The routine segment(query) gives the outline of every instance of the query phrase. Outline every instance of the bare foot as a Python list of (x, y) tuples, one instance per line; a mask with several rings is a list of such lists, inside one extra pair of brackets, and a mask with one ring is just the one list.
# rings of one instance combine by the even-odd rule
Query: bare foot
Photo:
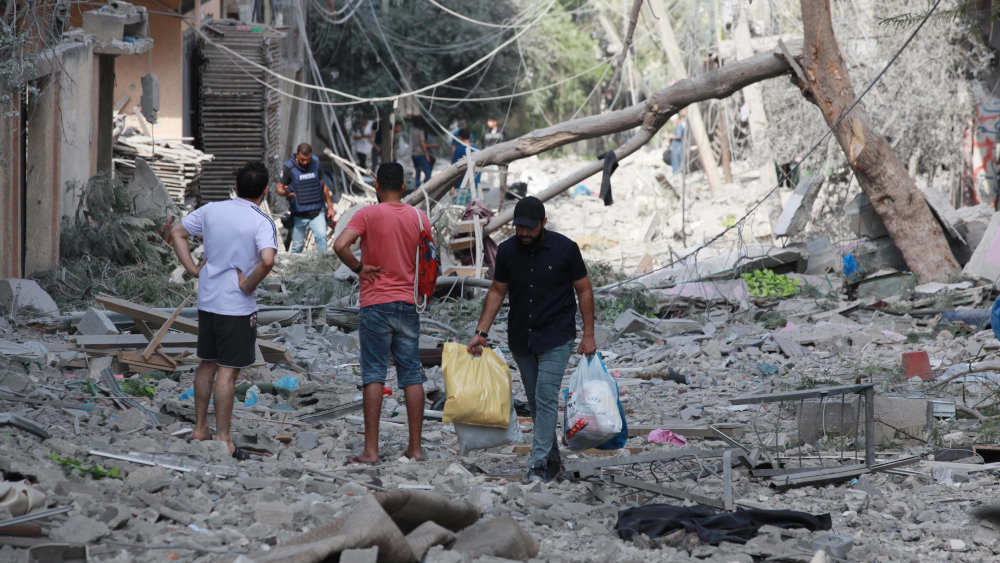
[(356, 463), (372, 465), (372, 464), (376, 464), (379, 460), (377, 455), (373, 456), (367, 456), (363, 454), (348, 458), (348, 463)]
[(191, 437), (192, 440), (212, 440), (211, 432), (208, 430), (199, 431), (197, 429), (192, 432)]
[(404, 456), (409, 459), (415, 461), (423, 461), (422, 449), (412, 450), (408, 449), (404, 452)]

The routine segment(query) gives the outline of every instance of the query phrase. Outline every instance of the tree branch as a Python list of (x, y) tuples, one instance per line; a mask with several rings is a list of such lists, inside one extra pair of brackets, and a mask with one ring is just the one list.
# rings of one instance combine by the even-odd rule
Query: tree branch
[[(685, 106), (712, 98), (725, 98), (748, 85), (791, 72), (785, 57), (778, 50), (772, 50), (677, 82), (653, 94), (649, 99), (624, 109), (571, 120), (529, 132), (515, 139), (498, 144), (472, 154), (476, 166), (508, 163), (578, 141), (625, 131), (641, 125), (649, 131), (639, 134), (616, 151), (619, 156), (630, 154), (649, 140), (668, 118)], [(403, 200), (413, 206), (424, 201), (425, 194), (436, 200), (458, 179), (464, 174), (469, 157), (451, 165), (433, 177)], [(571, 177), (573, 178), (591, 169), (584, 178), (601, 169), (597, 161)], [(802, 53), (802, 42), (795, 42), (787, 46), (796, 57)], [(645, 139), (633, 149), (629, 148), (641, 138)], [(549, 189), (569, 180), (565, 179)]]

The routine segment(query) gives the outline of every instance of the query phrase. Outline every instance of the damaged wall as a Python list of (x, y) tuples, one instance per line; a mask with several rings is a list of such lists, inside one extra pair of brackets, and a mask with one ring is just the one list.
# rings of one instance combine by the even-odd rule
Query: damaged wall
[[(190, 136), (190, 115), (186, 115), (186, 109), (191, 107), (191, 79), (185, 71), (184, 48), (184, 36), (189, 27), (180, 16), (180, 9), (193, 3), (179, 0), (133, 0), (130, 4), (147, 7), (148, 13), (148, 31), (156, 46), (150, 53), (117, 57), (115, 64), (115, 103), (127, 96), (129, 100), (121, 110), (127, 117), (126, 125), (139, 128), (138, 119), (135, 115), (135, 107), (139, 105), (142, 94), (141, 77), (149, 73), (155, 74), (159, 80), (160, 96), (160, 105), (156, 124), (151, 124), (153, 135), (160, 138)], [(206, 19), (220, 14), (220, 0), (209, 0), (201, 5), (201, 18)], [(73, 8), (71, 24), (76, 27), (82, 27), (82, 12), (94, 8), (90, 6), (77, 6)], [(175, 16), (164, 11), (166, 7), (179, 11)], [(193, 19), (193, 9), (183, 15)]]
[(76, 182), (84, 182), (94, 173), (96, 148), (96, 73), (91, 44), (87, 41), (71, 41), (62, 43), (37, 62), (29, 83), (34, 89), (11, 110), (13, 116), (5, 118), (5, 134), (0, 144), (0, 159), (4, 172), (0, 177), (0, 212), (4, 218), (0, 232), (0, 275), (7, 277), (22, 277), (35, 271), (55, 267), (59, 261), (59, 242), (61, 219), (75, 214), (79, 196), (69, 188)]

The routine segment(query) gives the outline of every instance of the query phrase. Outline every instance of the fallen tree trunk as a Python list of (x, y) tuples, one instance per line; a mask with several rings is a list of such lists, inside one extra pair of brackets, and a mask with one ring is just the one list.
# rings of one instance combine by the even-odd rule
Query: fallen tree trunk
[[(757, 55), (678, 82), (653, 94), (649, 99), (624, 109), (572, 120), (534, 131), (512, 140), (498, 144), (473, 154), (476, 165), (504, 164), (574, 142), (628, 130), (642, 125), (637, 135), (616, 150), (619, 160), (634, 152), (652, 137), (670, 117), (682, 108), (696, 102), (728, 96), (750, 84), (785, 74), (790, 71), (789, 64), (778, 50)], [(415, 206), (423, 201), (426, 193), (435, 201), (458, 179), (463, 175), (468, 162), (467, 158), (455, 163), (433, 177), (403, 200)], [(591, 164), (551, 186), (542, 193), (551, 197), (603, 169), (603, 161), (596, 160)], [(513, 211), (509, 208), (492, 219), (485, 230), (491, 231), (510, 220)], [(797, 43), (789, 46), (793, 53), (801, 53), (801, 44)]]
[(856, 97), (833, 31), (828, 0), (800, 0), (806, 45), (803, 61), (806, 99), (816, 104), (831, 127), (862, 187), (912, 272), (923, 282), (939, 281), (944, 282), (957, 278), (960, 270), (942, 230), (903, 164), (884, 137), (873, 130), (867, 113), (859, 104), (837, 124), (838, 120)]

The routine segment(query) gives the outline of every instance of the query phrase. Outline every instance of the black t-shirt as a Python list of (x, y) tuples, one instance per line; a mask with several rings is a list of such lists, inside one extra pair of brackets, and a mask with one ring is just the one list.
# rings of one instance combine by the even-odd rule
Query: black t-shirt
[(575, 319), (577, 306), (572, 284), (588, 275), (577, 243), (554, 231), (544, 230), (542, 238), (534, 247), (526, 247), (514, 236), (501, 243), (497, 253), (494, 280), (508, 284), (510, 311), (508, 322), (508, 341), (511, 351), (516, 354), (540, 354), (574, 339), (576, 335)]

